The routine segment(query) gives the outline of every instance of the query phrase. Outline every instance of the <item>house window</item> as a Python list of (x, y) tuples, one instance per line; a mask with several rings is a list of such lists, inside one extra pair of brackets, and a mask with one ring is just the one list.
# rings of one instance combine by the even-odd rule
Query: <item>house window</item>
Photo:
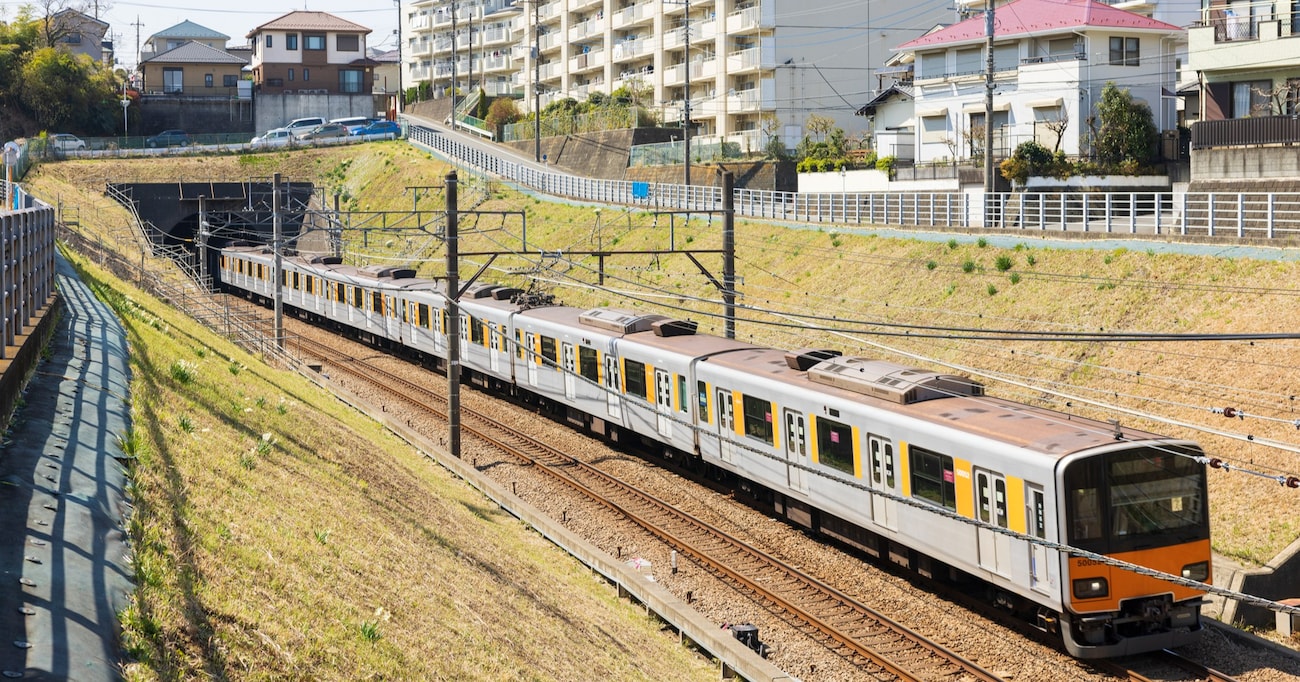
[(944, 76), (946, 71), (946, 53), (941, 51), (937, 52), (922, 53), (920, 56), (920, 63), (916, 75), (917, 78), (934, 78)]
[(163, 72), (163, 89), (165, 93), (179, 93), (183, 91), (183, 69), (179, 67), (164, 67)]
[(266, 82), (267, 85), (271, 87), (283, 87), (284, 83), (283, 79), (279, 78), (269, 78)]
[(305, 83), (310, 80), (310, 70), (307, 68), (303, 68), (302, 73), (302, 79)]
[(1126, 38), (1120, 37), (1110, 37), (1109, 42), (1109, 65), (1134, 66), (1139, 66), (1139, 39), (1135, 37)]
[(292, 83), (295, 79), (295, 73), (293, 68), (289, 68), (287, 71), (287, 80)]
[(341, 52), (355, 52), (359, 50), (359, 36), (355, 35), (340, 34), (336, 36), (336, 49)]
[(70, 33), (63, 38), (63, 42), (70, 44), (80, 44), (82, 41), (82, 37), (80, 33)]
[(214, 85), (214, 75), (209, 73), (210, 74), (205, 74), (204, 79), (206, 88), (212, 88)]
[(361, 93), (362, 89), (363, 75), (362, 71), (354, 69), (344, 69), (339, 71), (339, 91), (342, 93)]
[(238, 81), (238, 75), (223, 75), (223, 86), (230, 88), (237, 87)]
[(1270, 94), (1272, 90), (1272, 82), (1268, 80), (1236, 82), (1232, 84), (1232, 118), (1244, 118), (1254, 116), (1266, 116), (1272, 113), (1271, 108)]
[(927, 116), (921, 118), (921, 141), (924, 143), (941, 143), (948, 139), (948, 121), (947, 116)]
[(286, 50), (294, 51), (298, 50), (298, 34), (294, 33), (286, 34)]
[(316, 51), (325, 50), (325, 35), (318, 34), (314, 35), (304, 35), (304, 49), (307, 50)]
[(956, 51), (956, 60), (954, 73), (958, 75), (978, 73), (984, 71), (983, 48), (969, 48)]
[(273, 48), (273, 36), (268, 33), (265, 37), (265, 47), (269, 48)]

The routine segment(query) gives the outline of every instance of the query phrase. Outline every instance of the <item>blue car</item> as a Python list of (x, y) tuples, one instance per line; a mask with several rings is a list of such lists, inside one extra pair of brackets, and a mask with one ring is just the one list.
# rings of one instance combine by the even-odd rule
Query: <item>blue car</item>
[(385, 120), (382, 120), (373, 122), (354, 133), (355, 135), (364, 136), (389, 137), (396, 138), (401, 136), (401, 127), (397, 122)]

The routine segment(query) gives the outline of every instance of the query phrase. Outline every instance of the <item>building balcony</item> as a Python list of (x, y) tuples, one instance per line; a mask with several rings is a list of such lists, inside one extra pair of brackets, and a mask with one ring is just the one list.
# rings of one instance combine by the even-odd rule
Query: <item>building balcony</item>
[(589, 36), (602, 36), (609, 26), (608, 19), (602, 18), (592, 18), (577, 24), (571, 27), (568, 32), (568, 37), (569, 41), (574, 42), (581, 40)]
[(615, 44), (612, 49), (612, 59), (615, 63), (633, 60), (644, 56), (650, 54), (652, 45), (650, 40), (644, 38), (643, 40), (623, 41)]
[(573, 73), (602, 68), (607, 62), (605, 51), (602, 49), (597, 49), (585, 53), (579, 54), (569, 60), (569, 71)]
[(550, 2), (542, 5), (538, 11), (538, 18), (544, 23), (552, 19), (557, 19), (561, 14), (563, 7), (563, 3), (558, 2)]
[(741, 114), (759, 111), (760, 101), (760, 96), (758, 88), (753, 88), (746, 90), (741, 90), (729, 93), (726, 99), (726, 103), (727, 111), (732, 114)]
[(485, 47), (492, 47), (501, 44), (507, 44), (512, 42), (512, 37), (511, 32), (504, 27), (497, 26), (485, 30), (480, 33), (480, 42)]
[(653, 8), (653, 3), (647, 2), (642, 2), (620, 10), (614, 13), (613, 24), (613, 29), (621, 29), (645, 23), (651, 22), (655, 15)]
[(432, 26), (431, 18), (428, 14), (419, 16), (411, 17), (408, 24), (408, 30), (414, 32), (426, 30)]
[(489, 72), (513, 69), (513, 63), (507, 53), (488, 55), (480, 60), (481, 67), (484, 72)]
[(575, 12), (581, 11), (589, 9), (594, 9), (603, 6), (603, 0), (568, 0), (568, 11)]
[(753, 47), (733, 52), (727, 56), (727, 73), (732, 74), (776, 68), (776, 53), (770, 43), (759, 47)]
[(754, 32), (760, 29), (760, 7), (756, 5), (751, 7), (735, 11), (726, 16), (726, 29), (729, 34), (737, 34), (741, 33)]

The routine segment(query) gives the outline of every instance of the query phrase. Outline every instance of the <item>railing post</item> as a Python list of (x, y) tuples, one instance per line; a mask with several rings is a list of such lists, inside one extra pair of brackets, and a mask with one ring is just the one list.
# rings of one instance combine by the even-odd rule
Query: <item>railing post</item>
[(1267, 199), (1267, 238), (1272, 240), (1275, 235), (1275, 194), (1270, 192), (1266, 195)]
[(1207, 202), (1208, 210), (1206, 224), (1208, 236), (1214, 236), (1215, 212), (1216, 208), (1215, 203), (1215, 194), (1211, 192), (1207, 194)]
[(1187, 234), (1188, 226), (1188, 192), (1182, 192), (1180, 196), (1181, 214), (1181, 221), (1180, 234), (1185, 235)]
[(1106, 196), (1105, 225), (1105, 232), (1109, 235), (1113, 230), (1112, 226), (1113, 214), (1113, 202), (1111, 193), (1107, 193)]
[(1244, 193), (1237, 193), (1237, 237), (1240, 238), (1244, 236)]
[(1138, 198), (1136, 193), (1130, 193), (1129, 200), (1130, 224), (1130, 234), (1136, 234), (1137, 228)]

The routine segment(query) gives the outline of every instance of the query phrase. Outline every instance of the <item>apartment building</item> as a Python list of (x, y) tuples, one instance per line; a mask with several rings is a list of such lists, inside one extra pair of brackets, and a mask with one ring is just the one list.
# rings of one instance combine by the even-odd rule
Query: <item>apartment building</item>
[(863, 128), (865, 121), (853, 114), (876, 93), (873, 72), (898, 45), (918, 36), (936, 23), (954, 19), (949, 2), (929, 0), (904, 6), (879, 0), (834, 3), (821, 0), (417, 0), (402, 5), (405, 83), (430, 82), (435, 96), (445, 95), (454, 79), (462, 91), (481, 86), (490, 95), (517, 95), (525, 111), (564, 98), (586, 99), (593, 92), (609, 93), (626, 85), (668, 125), (685, 119), (688, 111), (696, 136), (731, 140), (751, 149), (761, 149), (770, 130), (792, 147), (805, 134), (804, 125), (812, 113), (829, 117), (848, 132)]

